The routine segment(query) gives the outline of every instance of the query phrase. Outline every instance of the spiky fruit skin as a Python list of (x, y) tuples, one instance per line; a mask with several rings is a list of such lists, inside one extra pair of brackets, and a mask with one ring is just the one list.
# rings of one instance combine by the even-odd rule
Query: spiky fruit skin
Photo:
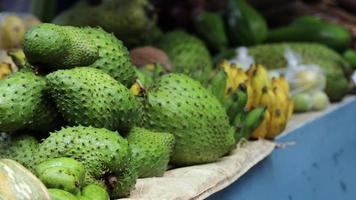
[(38, 178), (45, 184), (47, 188), (55, 188), (62, 189), (69, 192), (73, 194), (78, 194), (83, 183), (85, 174), (85, 170), (83, 165), (79, 162), (72, 158), (61, 157), (59, 158), (50, 159), (41, 163), (35, 167), (35, 173)]
[(1, 93), (0, 98), (0, 131), (9, 132), (27, 128), (35, 130), (48, 130), (54, 121), (57, 115), (54, 109), (48, 103), (45, 98), (46, 82), (44, 78), (36, 75), (30, 71), (20, 71), (7, 77), (7, 79), (0, 81), (0, 89)]
[(49, 87), (49, 91), (55, 102), (59, 111), (68, 122), (73, 125), (82, 125), (98, 127), (98, 128), (103, 127), (112, 130), (129, 130), (136, 122), (140, 117), (141, 108), (140, 103), (130, 92), (125, 86), (121, 84), (104, 72), (98, 69), (87, 67), (79, 67), (77, 68), (63, 70), (59, 70), (48, 75), (47, 76)]
[(25, 36), (24, 47), (24, 51), (30, 63), (46, 69), (53, 70), (69, 68), (81, 66), (87, 66), (101, 69), (112, 76), (117, 80), (127, 86), (131, 86), (135, 78), (135, 72), (129, 56), (129, 52), (122, 42), (113, 35), (106, 32), (100, 28), (81, 28), (69, 26), (60, 26), (52, 24), (41, 24), (28, 31)]
[(168, 55), (170, 59), (173, 66), (173, 71), (186, 74), (191, 76), (191, 77), (200, 81), (203, 81), (208, 78), (212, 70), (212, 60), (209, 51), (205, 45), (200, 39), (185, 32), (177, 30), (178, 31), (173, 31), (166, 34), (162, 37), (159, 43), (159, 47), (165, 51)]
[(98, 50), (94, 43), (86, 35), (80, 28), (63, 27), (52, 24), (44, 23), (31, 28), (25, 35), (24, 44), (24, 52), (29, 62), (33, 64), (44, 64), (54, 69), (63, 68), (69, 68), (75, 66), (85, 66), (94, 63), (98, 58)]
[(16, 161), (20, 163), (26, 167), (32, 166), (33, 162), (33, 157), (38, 148), (38, 142), (34, 137), (27, 135), (23, 135), (19, 136), (11, 137), (5, 146), (6, 151), (5, 151), (4, 155), (1, 155), (2, 158), (8, 158)]
[(119, 40), (112, 34), (106, 32), (99, 28), (86, 28), (83, 29), (87, 36), (87, 37), (91, 39), (99, 50), (99, 57), (90, 67), (98, 68), (106, 72), (116, 79), (122, 83), (127, 86), (131, 86), (133, 83), (136, 75), (127, 49), (120, 40)]
[(64, 190), (51, 188), (52, 189), (48, 189), (48, 191), (50, 195), (52, 200), (77, 200), (77, 197), (72, 194), (71, 193)]
[(33, 167), (47, 160), (60, 157), (66, 157), (73, 158), (83, 164), (86, 172), (84, 184), (97, 183), (96, 180), (103, 181), (110, 176), (117, 178), (117, 183), (111, 186), (108, 186), (112, 192), (112, 197), (115, 198), (128, 195), (128, 194), (134, 185), (137, 176), (135, 172), (128, 168), (131, 161), (131, 152), (129, 148), (127, 140), (121, 137), (118, 133), (102, 128), (98, 128), (80, 126), (64, 128), (56, 132), (52, 132), (49, 137), (42, 142), (36, 152), (36, 156), (34, 160)]
[(138, 173), (141, 178), (158, 176), (162, 176), (165, 171), (166, 171), (170, 156), (174, 146), (175, 139), (173, 135), (169, 133), (161, 132), (156, 132), (147, 130), (147, 129), (135, 127), (130, 132), (127, 138), (132, 151), (133, 159), (135, 164), (138, 168)]
[(343, 96), (345, 96), (348, 91), (348, 84), (347, 79), (344, 74), (349, 72), (349, 66), (347, 63), (339, 54), (323, 45), (318, 44), (302, 43), (284, 43), (280, 44), (271, 44), (259, 45), (249, 48), (249, 54), (254, 57), (256, 62), (265, 65), (269, 69), (281, 68), (286, 67), (287, 63), (284, 57), (285, 48), (289, 48), (301, 56), (301, 64), (315, 64), (320, 66), (325, 72), (327, 78), (327, 82), (325, 90), (329, 97), (331, 101), (337, 101), (341, 100)]
[(89, 26), (95, 27), (98, 26), (109, 32), (112, 32), (125, 43), (125, 45), (131, 46), (136, 45), (144, 38), (154, 25), (155, 23), (154, 17), (150, 16), (148, 12), (151, 5), (147, 0), (122, 0), (118, 1), (107, 1), (97, 6), (89, 6), (84, 2), (80, 2), (75, 6), (65, 11), (54, 19), (53, 23), (65, 25), (82, 26), (80, 27)]
[(197, 81), (194, 80), (185, 75), (172, 73), (162, 76), (148, 92), (144, 105), (144, 116), (142, 121), (142, 125), (147, 128), (152, 130), (172, 133), (176, 139), (176, 144), (171, 158), (171, 162), (176, 165), (189, 165), (212, 162), (229, 152), (235, 144), (234, 136), (230, 130), (228, 117), (223, 107), (215, 97)]

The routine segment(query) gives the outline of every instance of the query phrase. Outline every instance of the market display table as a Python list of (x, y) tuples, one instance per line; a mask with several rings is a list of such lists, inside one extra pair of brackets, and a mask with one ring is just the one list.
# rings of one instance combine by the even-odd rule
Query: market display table
[(356, 200), (356, 97), (348, 97), (342, 103), (332, 106), (323, 112), (300, 114), (294, 116), (287, 131), (277, 139), (277, 143), (286, 144), (284, 148), (276, 148), (273, 153), (256, 165), (249, 171), (228, 187), (214, 194), (207, 199), (212, 200), (277, 200), (281, 199), (286, 200), (326, 200), (330, 199), (339, 200)]

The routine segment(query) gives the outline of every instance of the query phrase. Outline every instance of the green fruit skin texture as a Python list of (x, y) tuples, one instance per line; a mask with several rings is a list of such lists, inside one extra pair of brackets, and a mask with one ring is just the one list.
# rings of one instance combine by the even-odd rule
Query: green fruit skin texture
[(272, 42), (291, 41), (305, 41), (316, 42), (324, 44), (329, 47), (339, 52), (341, 52), (351, 46), (352, 38), (350, 32), (341, 26), (330, 23), (322, 20), (314, 16), (302, 16), (296, 18), (289, 26), (285, 27), (278, 28), (269, 32), (268, 41)]
[(194, 21), (194, 28), (198, 35), (203, 39), (210, 49), (216, 52), (219, 52), (223, 50), (227, 47), (228, 43), (228, 41), (226, 33), (223, 19), (219, 14), (212, 12), (206, 12), (208, 11), (201, 13)]
[(45, 98), (46, 82), (44, 78), (36, 75), (30, 71), (20, 71), (11, 75), (6, 79), (0, 81), (0, 89), (1, 93), (0, 98), (0, 131), (11, 132), (22, 129), (45, 130), (49, 129), (56, 121), (57, 114), (53, 108)]
[(211, 162), (215, 161), (222, 156), (229, 152), (233, 147), (235, 143), (234, 135), (230, 132), (229, 120), (224, 108), (214, 96), (198, 82), (185, 75), (172, 73), (161, 77), (156, 83), (148, 92), (145, 102), (144, 108), (145, 110), (142, 125), (147, 128), (152, 130), (172, 133), (176, 139), (176, 144), (171, 158), (171, 162), (176, 165), (190, 165)]
[(43, 64), (48, 64), (48, 67), (53, 67), (54, 69), (63, 68), (69, 68), (75, 66), (85, 66), (93, 63), (99, 58), (98, 49), (90, 38), (88, 38), (82, 29), (71, 27), (63, 27), (52, 24), (45, 23), (34, 27), (27, 32), (26, 32), (24, 40), (24, 52), (29, 62), (34, 64), (38, 63)]
[(126, 86), (131, 86), (134, 82), (136, 76), (133, 65), (131, 62), (128, 50), (127, 49), (120, 40), (119, 40), (113, 35), (106, 32), (99, 28), (85, 28), (84, 31), (86, 33), (87, 37), (91, 39), (99, 50), (99, 57), (90, 67), (98, 68), (106, 72)]
[(0, 157), (14, 160), (18, 162), (26, 167), (29, 167), (33, 165), (33, 157), (38, 148), (39, 145), (37, 140), (32, 136), (24, 134), (23, 134), (19, 136), (12, 136), (7, 140), (10, 140), (6, 143), (4, 147), (6, 150), (3, 155), (0, 155)]
[(285, 48), (289, 48), (300, 55), (302, 59), (301, 64), (315, 64), (320, 66), (324, 71), (326, 75), (327, 81), (325, 91), (329, 97), (332, 102), (339, 101), (345, 96), (349, 89), (348, 86), (348, 82), (345, 74), (349, 73), (349, 64), (336, 52), (330, 49), (325, 46), (320, 44), (310, 43), (283, 43), (279, 44), (273, 44), (259, 45), (249, 48), (249, 54), (254, 58), (256, 63), (262, 64), (269, 69), (283, 68), (287, 66), (287, 63), (284, 57)]
[(351, 49), (346, 50), (343, 54), (343, 56), (345, 59), (350, 65), (353, 70), (356, 70), (356, 51)]
[(294, 96), (293, 97), (294, 107), (294, 111), (297, 112), (304, 112), (308, 111), (312, 108), (313, 104), (313, 101), (311, 95), (307, 93), (300, 93)]
[(59, 70), (48, 75), (47, 77), (50, 93), (64, 119), (66, 119), (70, 124), (77, 125), (82, 125), (98, 127), (98, 128), (103, 127), (112, 130), (128, 130), (139, 120), (141, 108), (140, 102), (134, 97), (126, 87), (118, 82), (107, 74), (98, 69), (86, 67), (79, 67), (77, 68), (63, 70)]
[(157, 132), (151, 131), (141, 128), (134, 127), (130, 132), (128, 136), (128, 140), (132, 151), (134, 163), (138, 167), (138, 171), (139, 177), (145, 178), (146, 177), (162, 176), (167, 169), (167, 167), (171, 153), (173, 149), (175, 140), (173, 135), (169, 133), (161, 132)]
[(94, 184), (91, 184), (83, 188), (80, 196), (78, 196), (78, 199), (83, 200), (85, 199), (90, 200), (109, 200), (110, 198), (106, 190), (102, 187)]
[(101, 69), (125, 85), (130, 87), (134, 80), (136, 75), (129, 56), (129, 52), (122, 42), (113, 35), (106, 32), (99, 28), (80, 28), (68, 26), (60, 26), (52, 24), (42, 24), (33, 28), (25, 34), (24, 51), (30, 63), (42, 67), (46, 67), (52, 70), (69, 68), (81, 66), (87, 66)]
[(49, 192), (52, 200), (78, 200), (77, 197), (70, 193), (64, 190), (56, 189), (50, 188), (52, 189), (48, 189)]
[(118, 133), (102, 128), (87, 127), (81, 126), (74, 127), (63, 128), (59, 131), (50, 133), (50, 136), (42, 142), (36, 152), (32, 168), (47, 160), (60, 157), (67, 157), (72, 158), (80, 162), (84, 165), (86, 174), (85, 175), (84, 185), (92, 183), (97, 184), (103, 182), (106, 174), (116, 177), (118, 182), (109, 190), (112, 190), (111, 197), (115, 198), (127, 196), (136, 182), (137, 174), (131, 167), (131, 152), (129, 148), (127, 140), (121, 137)]
[(81, 2), (62, 13), (54, 19), (53, 23), (64, 25), (81, 26), (81, 27), (88, 26), (96, 27), (98, 26), (109, 32), (113, 32), (120, 40), (124, 41), (125, 45), (131, 46), (139, 45), (139, 42), (152, 32), (155, 22), (155, 20), (148, 16), (146, 12), (151, 5), (145, 0), (122, 0), (118, 1), (107, 1), (97, 6), (90, 6), (85, 3)]
[(37, 165), (35, 169), (35, 173), (44, 184), (49, 188), (55, 188), (62, 189), (66, 191), (73, 193), (71, 194), (76, 194), (80, 192), (80, 188), (82, 185), (84, 180), (85, 172), (84, 166), (79, 162), (72, 158), (61, 157), (62, 158), (51, 159)]
[(175, 72), (187, 74), (193, 78), (202, 82), (207, 80), (212, 70), (212, 60), (209, 51), (205, 45), (200, 39), (183, 31), (177, 30), (168, 33), (164, 35), (161, 39), (159, 43), (159, 47), (166, 52), (170, 59), (173, 66), (173, 71)]
[(264, 41), (267, 37), (268, 29), (266, 21), (261, 14), (250, 5), (244, 0), (228, 0), (227, 4), (227, 8), (228, 6), (226, 17), (227, 21), (227, 25), (229, 32), (230, 41), (235, 45), (237, 44), (246, 46), (258, 44)]

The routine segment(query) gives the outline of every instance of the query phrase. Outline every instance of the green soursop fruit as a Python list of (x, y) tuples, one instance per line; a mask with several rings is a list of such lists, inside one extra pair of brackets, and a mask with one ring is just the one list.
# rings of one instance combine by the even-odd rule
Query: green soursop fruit
[(92, 64), (98, 59), (99, 55), (97, 46), (94, 43), (82, 30), (77, 28), (56, 26), (57, 25), (44, 23), (44, 24), (39, 25), (32, 28), (26, 32), (24, 40), (24, 51), (29, 62), (35, 65), (44, 65), (55, 69), (60, 68), (69, 68), (73, 66), (84, 66)]
[(68, 26), (60, 26), (52, 24), (41, 24), (28, 31), (25, 36), (24, 47), (24, 51), (30, 63), (32, 64), (48, 70), (52, 70), (84, 66), (98, 68), (104, 71), (125, 85), (130, 87), (134, 80), (136, 75), (130, 59), (128, 50), (121, 41), (111, 34), (108, 33), (99, 28), (80, 28)]
[(138, 171), (139, 177), (146, 178), (144, 177), (162, 176), (165, 171), (166, 171), (170, 156), (173, 149), (175, 140), (173, 135), (169, 133), (162, 132), (158, 132), (150, 131), (142, 128), (134, 127), (130, 132), (127, 138), (132, 151), (133, 158), (134, 164), (138, 167)]
[(125, 43), (125, 45), (131, 46), (136, 45), (140, 42), (145, 39), (147, 35), (154, 31), (155, 17), (150, 11), (152, 7), (147, 0), (117, 0), (115, 1), (108, 1), (96, 6), (90, 6), (86, 3), (80, 2), (72, 8), (65, 11), (54, 19), (53, 23), (63, 25), (68, 25), (85, 27), (86, 26), (101, 27), (108, 32), (112, 32)]
[(72, 194), (71, 193), (64, 190), (51, 188), (49, 190), (48, 188), (49, 195), (50, 193), (51, 200), (78, 200), (76, 196)]
[(22, 135), (10, 137), (5, 148), (6, 148), (6, 152), (5, 154), (0, 156), (0, 157), (4, 158), (8, 158), (14, 160), (18, 162), (26, 167), (32, 166), (33, 162), (33, 158), (37, 151), (38, 147), (38, 142), (34, 137), (27, 135), (24, 134)]
[(162, 37), (159, 43), (159, 47), (166, 52), (170, 59), (173, 66), (173, 71), (189, 75), (193, 78), (202, 82), (202, 83), (207, 80), (212, 70), (212, 60), (209, 52), (207, 48), (203, 42), (198, 38), (183, 31), (176, 30), (178, 31), (173, 31), (166, 34)]
[(50, 159), (41, 163), (35, 167), (35, 173), (38, 178), (45, 184), (47, 188), (53, 188), (62, 189), (71, 193), (76, 194), (80, 193), (80, 189), (83, 184), (85, 173), (84, 165), (72, 158), (61, 157), (59, 158)]
[(0, 98), (0, 131), (11, 132), (22, 129), (29, 129), (41, 131), (46, 131), (52, 128), (57, 120), (56, 121), (57, 114), (46, 98), (46, 82), (44, 78), (36, 75), (30, 71), (20, 71), (9, 76), (5, 79), (0, 81), (0, 89), (1, 93)]
[(41, 143), (36, 151), (36, 156), (33, 164), (32, 169), (39, 164), (50, 159), (61, 157), (67, 157), (72, 158), (80, 162), (84, 165), (86, 174), (85, 175), (84, 185), (103, 183), (108, 183), (107, 187), (111, 194), (112, 198), (116, 198), (128, 195), (136, 182), (137, 174), (134, 167), (131, 164), (131, 152), (129, 148), (127, 140), (120, 136), (119, 133), (102, 128), (87, 127), (81, 126), (77, 126), (75, 127), (67, 127), (55, 132), (50, 133), (50, 136)]
[(172, 73), (162, 76), (149, 90), (147, 96), (144, 101), (144, 116), (142, 121), (142, 125), (147, 128), (152, 130), (172, 133), (176, 139), (176, 144), (171, 158), (171, 162), (176, 165), (189, 165), (212, 162), (229, 152), (233, 147), (235, 143), (234, 136), (230, 130), (229, 120), (224, 108), (214, 96), (198, 82), (185, 75)]
[(89, 125), (100, 128), (103, 127), (112, 130), (120, 130), (125, 131), (130, 129), (140, 119), (141, 107), (140, 103), (125, 86), (119, 83), (109, 75), (98, 69), (87, 67), (79, 67), (77, 68), (63, 70), (59, 70), (48, 75), (47, 76), (49, 87), (49, 91), (53, 98), (60, 112), (65, 120), (74, 125)]
[(90, 184), (82, 189), (81, 195), (77, 196), (79, 200), (110, 200), (109, 195), (105, 189), (105, 188), (102, 187), (95, 184)]

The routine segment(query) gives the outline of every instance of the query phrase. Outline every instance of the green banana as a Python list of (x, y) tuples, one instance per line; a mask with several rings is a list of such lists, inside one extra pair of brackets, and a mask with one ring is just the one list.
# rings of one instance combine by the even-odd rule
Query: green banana
[(244, 138), (248, 139), (251, 133), (260, 125), (264, 118), (264, 114), (267, 109), (265, 106), (261, 106), (256, 108), (247, 113), (246, 117), (242, 123), (242, 127), (241, 134)]
[[(228, 102), (232, 101), (232, 104), (228, 105), (227, 109), (227, 113), (230, 119), (230, 123), (233, 124), (240, 123), (242, 118), (245, 114), (244, 107), (246, 106), (247, 100), (247, 91), (246, 87), (242, 84), (241, 84), (238, 89), (234, 91), (228, 99), (227, 103)], [(238, 120), (237, 122), (234, 120)]]
[(44, 184), (49, 188), (55, 188), (62, 189), (71, 193), (76, 194), (80, 192), (80, 188), (83, 183), (85, 174), (84, 166), (79, 162), (74, 159), (65, 157), (60, 157), (62, 158), (57, 158), (48, 160), (38, 165), (35, 169), (35, 173)]
[(226, 79), (227, 81), (227, 75), (225, 71), (221, 68), (214, 76), (210, 81), (208, 87), (215, 97), (223, 104), (224, 104), (225, 100), (225, 89), (227, 84)]

